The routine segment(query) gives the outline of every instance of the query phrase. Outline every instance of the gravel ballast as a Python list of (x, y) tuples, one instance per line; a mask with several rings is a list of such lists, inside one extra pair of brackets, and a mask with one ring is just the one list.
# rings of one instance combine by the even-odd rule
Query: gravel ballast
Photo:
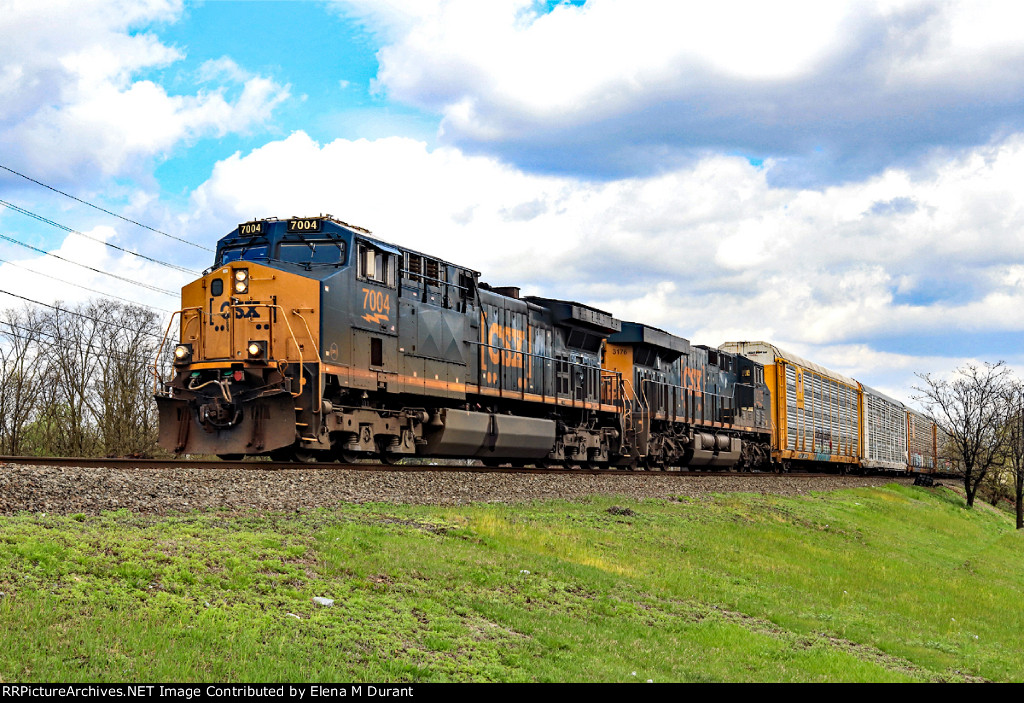
[(417, 504), (456, 505), (477, 502), (519, 502), (548, 499), (576, 499), (596, 494), (622, 495), (631, 498), (665, 498), (731, 491), (796, 495), (816, 491), (881, 485), (910, 478), (832, 476), (814, 478), (760, 474), (740, 476), (621, 475), (582, 475), (435, 472), (417, 471), (385, 472), (316, 469), (279, 471), (186, 469), (148, 470), (2, 465), (0, 469), (0, 515), (25, 511), (64, 514), (92, 514), (124, 508), (137, 513), (156, 514), (202, 510), (281, 512), (333, 506), (341, 503), (383, 502)]

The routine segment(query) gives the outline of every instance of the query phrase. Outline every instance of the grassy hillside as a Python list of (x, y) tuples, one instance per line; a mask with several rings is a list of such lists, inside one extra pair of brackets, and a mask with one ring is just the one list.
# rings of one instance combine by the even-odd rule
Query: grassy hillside
[[(694, 500), (629, 502), (598, 497), (583, 503), (554, 502), (450, 508), (372, 504), (286, 515), (189, 514), (157, 518), (120, 511), (96, 517), (25, 514), (0, 519), (0, 680), (6, 681), (199, 680), (578, 681), (801, 681), (1024, 680), (1024, 660), (1018, 644), (1024, 625), (1020, 599), (1024, 584), (1024, 542), (1007, 515), (981, 507), (969, 512), (952, 492), (891, 485), (798, 497), (728, 494)], [(329, 608), (312, 602), (317, 595), (335, 600)]]

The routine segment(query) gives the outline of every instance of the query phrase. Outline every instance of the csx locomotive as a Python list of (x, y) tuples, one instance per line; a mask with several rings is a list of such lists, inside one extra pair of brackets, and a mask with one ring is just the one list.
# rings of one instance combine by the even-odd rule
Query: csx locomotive
[[(173, 349), (173, 379), (157, 378), (161, 446), (174, 452), (232, 457), (267, 455), (276, 460), (325, 461), (373, 457), (388, 462), (412, 456), (478, 459), (487, 465), (514, 464), (641, 468), (690, 467), (781, 469), (796, 465), (864, 466), (861, 448), (867, 446), (861, 407), (865, 391), (851, 378), (836, 383), (826, 371), (771, 348), (743, 343), (720, 349), (699, 345), (642, 323), (621, 321), (600, 310), (577, 302), (521, 296), (516, 288), (489, 287), (474, 270), (376, 239), (369, 231), (328, 216), (245, 222), (217, 243), (215, 265), (183, 288), (177, 345)], [(908, 467), (905, 439), (902, 469)]]

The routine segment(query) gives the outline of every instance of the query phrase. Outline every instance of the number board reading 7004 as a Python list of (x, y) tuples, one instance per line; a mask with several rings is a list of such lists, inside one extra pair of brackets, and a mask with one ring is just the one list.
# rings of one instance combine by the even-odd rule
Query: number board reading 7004
[(315, 233), (321, 231), (322, 225), (322, 220), (316, 218), (312, 219), (297, 219), (289, 220), (287, 230), (289, 233), (310, 232)]
[(238, 226), (238, 231), (239, 235), (247, 236), (262, 235), (266, 233), (265, 222), (260, 221), (258, 222), (252, 222), (240, 224)]

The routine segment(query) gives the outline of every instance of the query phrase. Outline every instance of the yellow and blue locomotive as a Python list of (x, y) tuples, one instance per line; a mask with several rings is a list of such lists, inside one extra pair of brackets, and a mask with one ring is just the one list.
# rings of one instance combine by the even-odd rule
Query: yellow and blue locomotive
[(480, 282), (477, 271), (382, 241), (366, 230), (327, 216), (245, 222), (218, 242), (214, 267), (182, 289), (178, 342), (173, 351), (173, 378), (157, 380), (161, 446), (174, 452), (225, 456), (268, 455), (275, 459), (342, 460), (373, 456), (387, 462), (411, 456), (479, 459), (486, 464), (514, 464), (661, 468), (669, 466), (758, 467), (770, 460), (770, 404), (761, 365), (744, 357), (701, 346), (644, 324), (620, 321), (600, 310), (576, 302), (521, 296), (516, 288), (496, 288)]

